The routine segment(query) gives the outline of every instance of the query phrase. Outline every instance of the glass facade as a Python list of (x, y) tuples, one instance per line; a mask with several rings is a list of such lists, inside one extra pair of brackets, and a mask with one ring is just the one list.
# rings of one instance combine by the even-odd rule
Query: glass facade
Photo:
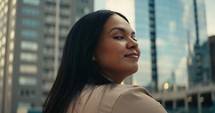
[(150, 38), (149, 29), (150, 31), (149, 22), (149, 15), (148, 8), (149, 8), (148, 4), (148, 0), (135, 0), (135, 17), (136, 29), (136, 36), (138, 40), (139, 46), (141, 50), (141, 53), (139, 63), (139, 69), (137, 73), (133, 76), (133, 83), (136, 84), (143, 86), (145, 86), (151, 83), (151, 67), (150, 44)]
[(210, 60), (208, 53), (209, 49), (207, 36), (206, 31), (205, 11), (205, 7), (204, 0), (194, 0), (191, 3), (193, 10), (191, 11), (193, 15), (193, 17), (191, 17), (192, 21), (190, 21), (188, 25), (192, 26), (193, 27), (189, 29), (189, 38), (190, 46), (189, 44), (190, 52), (190, 56), (189, 54), (190, 61), (188, 65), (188, 70), (189, 76), (188, 78), (189, 82), (189, 86), (192, 87), (197, 86), (195, 85), (207, 84), (211, 83), (211, 78)]
[(178, 84), (183, 85), (187, 84), (187, 69), (186, 65), (187, 52), (185, 49), (187, 42), (187, 33), (186, 29), (188, 29), (183, 26), (183, 22), (181, 18), (183, 17), (183, 7), (180, 3), (180, 1), (174, 1), (174, 2), (166, 0), (165, 2), (157, 0), (156, 2), (155, 0), (155, 4), (160, 4), (156, 6), (156, 30), (157, 38), (156, 36), (157, 54), (157, 64), (158, 72), (159, 86), (163, 87), (161, 85), (165, 83), (163, 82), (173, 82), (173, 78), (176, 77), (176, 79), (181, 81), (177, 81)]
[[(152, 90), (155, 86), (156, 81), (152, 76), (157, 73), (159, 89), (162, 90), (163, 85), (166, 81), (172, 85), (187, 86), (191, 81), (187, 82), (192, 75), (194, 82), (202, 83), (202, 81), (196, 78), (197, 74), (193, 72), (197, 72), (200, 71), (200, 78), (205, 78), (205, 81), (208, 81), (210, 77), (210, 69), (209, 63), (207, 59), (209, 59), (208, 55), (204, 56), (208, 51), (208, 45), (204, 43), (207, 41), (206, 29), (205, 14), (205, 9), (204, 0), (196, 0), (196, 7), (194, 1), (190, 1), (176, 0), (177, 1), (167, 0), (163, 1), (159, 0), (135, 0), (135, 11), (136, 35), (141, 51), (141, 55), (139, 65), (140, 66), (138, 71), (134, 77), (134, 84), (145, 86)], [(197, 63), (201, 66), (195, 67)], [(204, 54), (200, 52), (204, 50)], [(152, 60), (155, 58), (156, 62)], [(155, 43), (152, 42), (155, 40)]]

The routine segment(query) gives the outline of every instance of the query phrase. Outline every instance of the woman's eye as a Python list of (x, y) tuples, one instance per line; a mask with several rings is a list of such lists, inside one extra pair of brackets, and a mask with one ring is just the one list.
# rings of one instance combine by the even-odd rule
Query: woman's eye
[(135, 38), (133, 38), (134, 41), (139, 41)]
[(122, 36), (116, 36), (112, 38), (119, 40), (121, 40), (125, 38)]

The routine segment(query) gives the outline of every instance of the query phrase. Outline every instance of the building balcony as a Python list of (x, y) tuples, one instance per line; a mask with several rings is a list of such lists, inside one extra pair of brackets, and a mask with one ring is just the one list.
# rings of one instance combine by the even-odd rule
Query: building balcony
[(54, 17), (53, 17), (49, 16), (51, 17), (46, 17), (45, 20), (46, 23), (51, 23), (55, 24), (55, 22), (56, 18)]
[(43, 52), (44, 55), (49, 56), (54, 56), (54, 50), (48, 50), (44, 49)]
[(47, 29), (46, 28), (45, 33), (50, 34), (55, 34), (55, 29)]
[(64, 19), (60, 20), (60, 25), (65, 25), (66, 26), (71, 25), (71, 21), (68, 19)]

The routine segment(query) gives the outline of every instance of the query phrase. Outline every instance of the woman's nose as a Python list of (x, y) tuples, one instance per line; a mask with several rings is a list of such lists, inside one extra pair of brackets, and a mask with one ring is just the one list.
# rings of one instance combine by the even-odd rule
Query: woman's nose
[(138, 46), (138, 45), (137, 41), (132, 38), (129, 38), (127, 45), (128, 45), (128, 48), (137, 48)]

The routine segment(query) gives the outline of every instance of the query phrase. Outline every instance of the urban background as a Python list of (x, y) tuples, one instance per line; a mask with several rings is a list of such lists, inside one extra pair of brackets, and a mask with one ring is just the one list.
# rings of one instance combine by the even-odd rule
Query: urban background
[(0, 113), (41, 113), (42, 106), (51, 87), (55, 79), (59, 64), (61, 60), (61, 56), (65, 40), (69, 31), (73, 24), (85, 14), (101, 9), (108, 9), (120, 12), (126, 16), (129, 20), (131, 25), (136, 32), (136, 36), (141, 50), (141, 56), (139, 62), (139, 72), (125, 79), (124, 84), (128, 84), (139, 85), (146, 88), (152, 93), (153, 97), (157, 100), (166, 108), (169, 113), (215, 113), (215, 20), (215, 0), (0, 0)]

